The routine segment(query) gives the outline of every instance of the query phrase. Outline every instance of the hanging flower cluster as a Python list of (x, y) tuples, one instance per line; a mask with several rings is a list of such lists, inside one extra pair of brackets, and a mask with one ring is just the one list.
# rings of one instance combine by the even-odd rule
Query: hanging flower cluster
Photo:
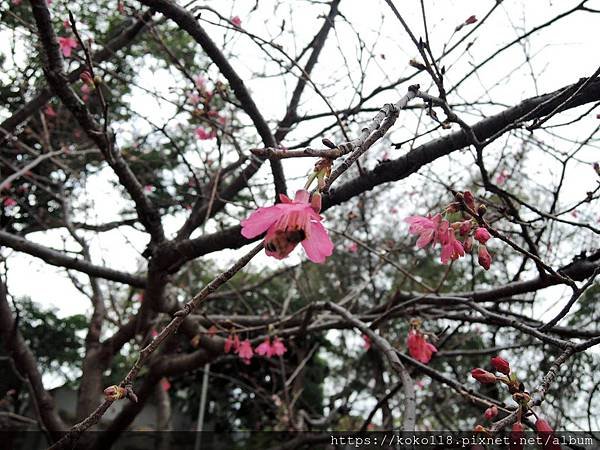
[(428, 335), (422, 332), (420, 328), (422, 322), (418, 319), (411, 319), (410, 327), (407, 339), (407, 345), (410, 356), (424, 364), (428, 364), (432, 357), (433, 353), (437, 352), (437, 348), (428, 341)]
[(240, 341), (239, 336), (233, 332), (227, 338), (224, 345), (224, 352), (229, 353), (232, 351), (240, 357), (243, 363), (249, 365), (255, 353), (260, 356), (264, 356), (270, 358), (273, 356), (282, 356), (288, 351), (281, 339), (276, 336), (271, 343), (269, 336), (253, 350), (251, 342), (247, 339)]
[[(498, 375), (480, 368), (476, 368), (471, 371), (471, 376), (476, 380), (482, 384), (492, 384), (499, 382), (507, 386), (509, 393), (512, 394), (513, 400), (518, 404), (517, 421), (512, 425), (510, 450), (523, 450), (525, 441), (524, 434), (523, 418), (531, 414), (535, 416), (536, 420), (535, 425), (537, 434), (542, 440), (545, 450), (560, 450), (559, 440), (554, 435), (554, 431), (547, 421), (538, 416), (530, 407), (531, 396), (525, 389), (523, 383), (518, 380), (517, 375), (512, 371), (508, 361), (498, 356), (491, 358), (490, 363), (494, 370)], [(488, 420), (494, 419), (498, 413), (498, 409), (496, 405), (491, 405), (484, 413), (484, 417)], [(481, 425), (476, 425), (475, 431), (481, 432), (489, 434), (488, 429)]]
[(485, 205), (476, 205), (472, 192), (466, 191), (457, 195), (459, 200), (448, 205), (442, 213), (438, 213), (432, 216), (411, 216), (404, 219), (409, 225), (409, 233), (419, 235), (416, 244), (418, 248), (424, 248), (430, 245), (440, 244), (441, 250), (440, 261), (445, 264), (463, 257), (473, 249), (474, 241), (478, 242), (478, 262), (486, 271), (491, 267), (492, 258), (486, 245), (491, 236), (487, 229), (479, 226), (476, 219), (470, 212), (477, 214), (481, 217), (485, 212)]

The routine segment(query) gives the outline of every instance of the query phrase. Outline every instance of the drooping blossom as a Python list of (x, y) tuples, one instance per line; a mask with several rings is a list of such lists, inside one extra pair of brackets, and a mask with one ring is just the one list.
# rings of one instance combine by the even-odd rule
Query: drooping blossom
[(44, 110), (44, 115), (46, 115), (48, 117), (56, 117), (57, 115), (57, 114), (52, 105), (47, 105), (45, 109)]
[(483, 384), (491, 384), (497, 382), (497, 376), (492, 373), (480, 368), (476, 368), (471, 370), (471, 375), (474, 379)]
[(3, 205), (7, 208), (11, 208), (17, 205), (17, 201), (13, 198), (11, 197), (5, 197), (2, 202)]
[(239, 16), (235, 16), (230, 19), (231, 23), (236, 27), (240, 27), (241, 25), (241, 20)]
[(439, 240), (442, 246), (441, 257), (440, 257), (442, 264), (447, 264), (451, 261), (455, 260), (465, 255), (465, 252), (461, 242), (456, 239), (455, 232), (453, 228), (449, 226), (448, 221), (443, 220), (439, 228)]
[(238, 356), (241, 358), (243, 363), (249, 365), (250, 361), (253, 356), (253, 350), (250, 342), (247, 338), (240, 343), (238, 348), (237, 351)]
[(491, 358), (491, 364), (495, 370), (506, 375), (509, 375), (511, 370), (510, 369), (510, 365), (508, 361), (498, 356)]
[(492, 406), (486, 409), (484, 413), (484, 417), (488, 420), (492, 420), (494, 418), (498, 415), (498, 409), (496, 405), (492, 405)]
[(405, 219), (405, 222), (409, 223), (409, 233), (419, 235), (419, 237), (416, 244), (418, 248), (423, 248), (436, 240), (438, 229), (442, 220), (441, 214), (437, 214), (432, 217), (412, 216)]
[(272, 351), (273, 355), (278, 356), (282, 356), (287, 352), (287, 348), (286, 348), (284, 343), (283, 342), (280, 338), (276, 337), (273, 341), (272, 346)]
[(362, 336), (363, 342), (363, 347), (367, 352), (371, 347), (372, 343), (371, 339), (367, 334), (363, 334)]
[(478, 261), (481, 266), (486, 270), (490, 270), (489, 269), (491, 265), (491, 256), (487, 249), (488, 248), (484, 245), (480, 245), (479, 247), (478, 256)]
[(207, 131), (202, 127), (197, 127), (195, 131), (197, 137), (201, 140), (208, 140), (212, 139), (216, 137), (216, 132), (215, 130)]
[(199, 91), (203, 91), (205, 89), (206, 85), (206, 78), (205, 78), (201, 75), (197, 75), (193, 78), (196, 87)]
[(475, 239), (482, 244), (484, 244), (492, 237), (487, 229), (482, 227), (478, 227), (475, 231), (474, 236)]
[(230, 334), (227, 338), (224, 345), (224, 352), (226, 353), (230, 353), (232, 349), (233, 349), (236, 353), (240, 345), (240, 341), (238, 336), (236, 334), (235, 336)]
[(536, 431), (538, 435), (542, 440), (544, 450), (561, 450), (558, 439), (554, 435), (554, 431), (547, 421), (543, 419), (538, 418), (535, 424)]
[(264, 356), (269, 358), (272, 356), (273, 352), (269, 337), (267, 337), (261, 344), (257, 346), (255, 350), (257, 355)]
[(432, 357), (433, 353), (437, 352), (437, 348), (426, 340), (422, 333), (412, 328), (409, 332), (407, 340), (407, 345), (410, 355), (415, 359), (423, 363), (424, 364), (428, 364)]
[(322, 218), (318, 213), (321, 207), (321, 195), (313, 195), (311, 200), (310, 194), (305, 188), (297, 191), (296, 195), (293, 201), (283, 194), (280, 195), (281, 203), (268, 207), (260, 208), (254, 212), (246, 219), (241, 222), (243, 236), (249, 239), (253, 238), (267, 231), (264, 243), (266, 255), (281, 259), (287, 257), (300, 242), (309, 259), (316, 263), (323, 263), (327, 257), (333, 253), (333, 244), (327, 232), (321, 222)]
[(524, 439), (524, 428), (523, 424), (519, 421), (518, 421), (513, 424), (511, 431), (510, 440), (509, 450), (524, 450), (524, 444), (521, 439)]
[(77, 47), (79, 45), (78, 44), (75, 38), (71, 37), (59, 37), (58, 40), (59, 45), (62, 53), (64, 57), (70, 57), (73, 49)]

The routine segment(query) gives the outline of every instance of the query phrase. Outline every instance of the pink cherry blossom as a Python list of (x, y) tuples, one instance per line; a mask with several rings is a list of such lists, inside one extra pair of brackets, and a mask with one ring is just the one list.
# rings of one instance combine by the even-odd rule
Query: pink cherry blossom
[(207, 131), (202, 127), (198, 127), (195, 131), (197, 137), (201, 140), (208, 140), (212, 139), (216, 137), (216, 131), (213, 130), (209, 132)]
[(465, 255), (464, 249), (461, 243), (456, 239), (454, 229), (450, 227), (447, 221), (443, 221), (439, 228), (439, 242), (442, 244), (441, 259), (442, 264), (448, 264), (451, 260), (455, 260)]
[(490, 270), (489, 269), (491, 265), (491, 256), (487, 249), (488, 248), (484, 245), (480, 245), (479, 247), (478, 256), (478, 261), (481, 266), (486, 270)]
[(486, 409), (484, 413), (484, 417), (488, 420), (492, 420), (494, 418), (498, 415), (498, 409), (496, 405), (492, 405), (492, 406)]
[(194, 81), (195, 85), (198, 90), (202, 91), (205, 89), (206, 83), (206, 77), (205, 79), (202, 75), (198, 75), (194, 77)]
[(51, 105), (47, 105), (45, 109), (44, 110), (44, 114), (48, 117), (56, 117), (57, 115), (57, 114), (54, 109)]
[(12, 0), (12, 4), (15, 6), (17, 6), (21, 4), (22, 2), (22, 0)]
[(271, 357), (273, 353), (273, 350), (270, 342), (270, 338), (268, 336), (261, 344), (256, 347), (256, 354), (262, 356)]
[(348, 244), (347, 248), (348, 252), (352, 253), (356, 253), (358, 249), (358, 246), (356, 242), (351, 242), (353, 243)]
[(224, 352), (226, 353), (230, 353), (232, 349), (236, 352), (238, 351), (240, 344), (239, 338), (236, 334), (235, 336), (230, 334), (227, 338), (224, 345)]
[(235, 16), (230, 19), (231, 23), (236, 27), (240, 27), (241, 25), (241, 20), (239, 16)]
[(201, 101), (201, 97), (197, 94), (196, 93), (192, 93), (188, 95), (188, 100), (191, 105), (195, 106)]
[(318, 214), (320, 207), (320, 195), (314, 195), (309, 203), (310, 194), (306, 189), (298, 190), (293, 201), (285, 195), (280, 195), (281, 203), (268, 207), (260, 208), (254, 212), (246, 219), (241, 222), (242, 228), (242, 236), (251, 239), (267, 231), (264, 243), (265, 251), (267, 255), (280, 259), (287, 257), (294, 249), (298, 243), (301, 243), (309, 259), (316, 263), (323, 263), (327, 257), (333, 253), (333, 244), (327, 232), (321, 223), (322, 217)]
[(149, 184), (144, 186), (144, 192), (147, 194), (149, 194), (153, 192), (154, 188), (154, 186)]
[(5, 197), (2, 202), (5, 207), (9, 208), (13, 207), (18, 204), (17, 203), (16, 200), (11, 197)]
[(416, 244), (418, 248), (423, 248), (431, 243), (436, 241), (438, 229), (442, 218), (440, 214), (436, 214), (434, 217), (412, 216), (405, 219), (405, 222), (409, 223), (409, 233), (419, 235), (419, 237)]
[(437, 352), (437, 348), (432, 344), (426, 341), (422, 334), (415, 330), (411, 329), (408, 336), (407, 343), (409, 354), (415, 359), (425, 364), (429, 363), (433, 354), (433, 353)]
[(245, 363), (243, 364), (250, 364), (250, 361), (253, 356), (253, 350), (250, 341), (246, 339), (240, 343), (238, 348), (237, 351), (238, 356), (243, 360), (241, 361)]
[(272, 354), (276, 356), (282, 356), (287, 352), (287, 348), (285, 346), (283, 342), (280, 338), (276, 337), (273, 341), (272, 345), (271, 346), (272, 350)]
[(476, 240), (482, 244), (485, 244), (491, 237), (490, 233), (489, 232), (486, 228), (480, 227), (475, 230), (474, 237)]
[(510, 179), (510, 175), (506, 170), (502, 170), (498, 175), (496, 178), (496, 184), (501, 185), (502, 185), (506, 182), (509, 177)]
[(371, 339), (368, 335), (364, 334), (362, 335), (363, 343), (363, 348), (368, 351), (371, 347), (372, 344)]
[(72, 52), (72, 49), (76, 48), (78, 44), (76, 40), (72, 37), (59, 37), (58, 40), (59, 45), (61, 50), (64, 57), (70, 57)]

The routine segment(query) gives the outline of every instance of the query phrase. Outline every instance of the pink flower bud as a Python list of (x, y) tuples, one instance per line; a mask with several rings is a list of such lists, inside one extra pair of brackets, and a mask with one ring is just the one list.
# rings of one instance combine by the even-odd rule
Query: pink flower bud
[(474, 379), (483, 384), (489, 384), (496, 383), (497, 379), (496, 375), (492, 374), (492, 373), (480, 368), (476, 368), (471, 371), (471, 375)]
[(506, 375), (510, 375), (510, 366), (508, 361), (498, 356), (491, 358), (491, 363), (495, 370)]
[(484, 411), (484, 416), (487, 420), (491, 420), (496, 417), (498, 413), (498, 409), (496, 405), (493, 405)]
[(475, 15), (471, 15), (465, 20), (465, 24), (469, 25), (477, 22), (477, 19)]
[(489, 269), (491, 265), (491, 256), (487, 249), (485, 245), (480, 245), (478, 255), (478, 260), (479, 264), (486, 270), (490, 270)]
[(538, 419), (535, 425), (537, 434), (542, 438), (544, 450), (561, 450), (561, 446), (557, 443), (557, 439), (554, 435), (554, 431), (547, 421), (543, 419)]
[(524, 436), (524, 425), (520, 422), (515, 422), (512, 427), (511, 436), (510, 446), (510, 450), (524, 450), (524, 444), (520, 441)]
[(475, 239), (482, 244), (484, 244), (492, 237), (487, 229), (482, 227), (478, 227), (475, 231), (474, 236)]

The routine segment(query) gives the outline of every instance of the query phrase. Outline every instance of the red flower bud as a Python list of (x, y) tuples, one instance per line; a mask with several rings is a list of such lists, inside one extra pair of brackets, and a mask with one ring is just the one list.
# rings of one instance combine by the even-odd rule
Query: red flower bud
[(107, 387), (104, 391), (104, 395), (107, 400), (115, 401), (124, 398), (126, 394), (126, 389), (120, 386), (115, 385)]
[(491, 237), (490, 233), (489, 232), (486, 228), (480, 227), (475, 230), (474, 237), (476, 240), (482, 244), (485, 244)]
[(543, 450), (561, 450), (560, 446), (557, 442), (557, 438), (553, 435), (554, 431), (547, 421), (543, 419), (538, 419), (535, 424), (537, 433), (542, 439), (543, 445)]
[(511, 435), (510, 450), (524, 450), (524, 444), (520, 441), (524, 436), (524, 425), (520, 422), (515, 422), (512, 427)]
[(471, 371), (471, 375), (474, 379), (483, 384), (491, 384), (497, 382), (497, 376), (492, 373), (480, 368), (476, 368)]
[(497, 371), (506, 375), (510, 375), (510, 369), (509, 362), (506, 360), (498, 356), (491, 358), (491, 364), (494, 368)]
[(491, 265), (491, 256), (487, 249), (485, 245), (480, 245), (479, 248), (478, 255), (478, 259), (479, 265), (483, 267), (485, 270), (489, 270), (489, 269)]
[(477, 22), (477, 19), (475, 15), (472, 15), (465, 20), (465, 24), (470, 25), (468, 24), (473, 24)]
[(498, 414), (498, 409), (496, 405), (493, 405), (484, 411), (484, 416), (487, 420), (491, 420), (497, 416)]

